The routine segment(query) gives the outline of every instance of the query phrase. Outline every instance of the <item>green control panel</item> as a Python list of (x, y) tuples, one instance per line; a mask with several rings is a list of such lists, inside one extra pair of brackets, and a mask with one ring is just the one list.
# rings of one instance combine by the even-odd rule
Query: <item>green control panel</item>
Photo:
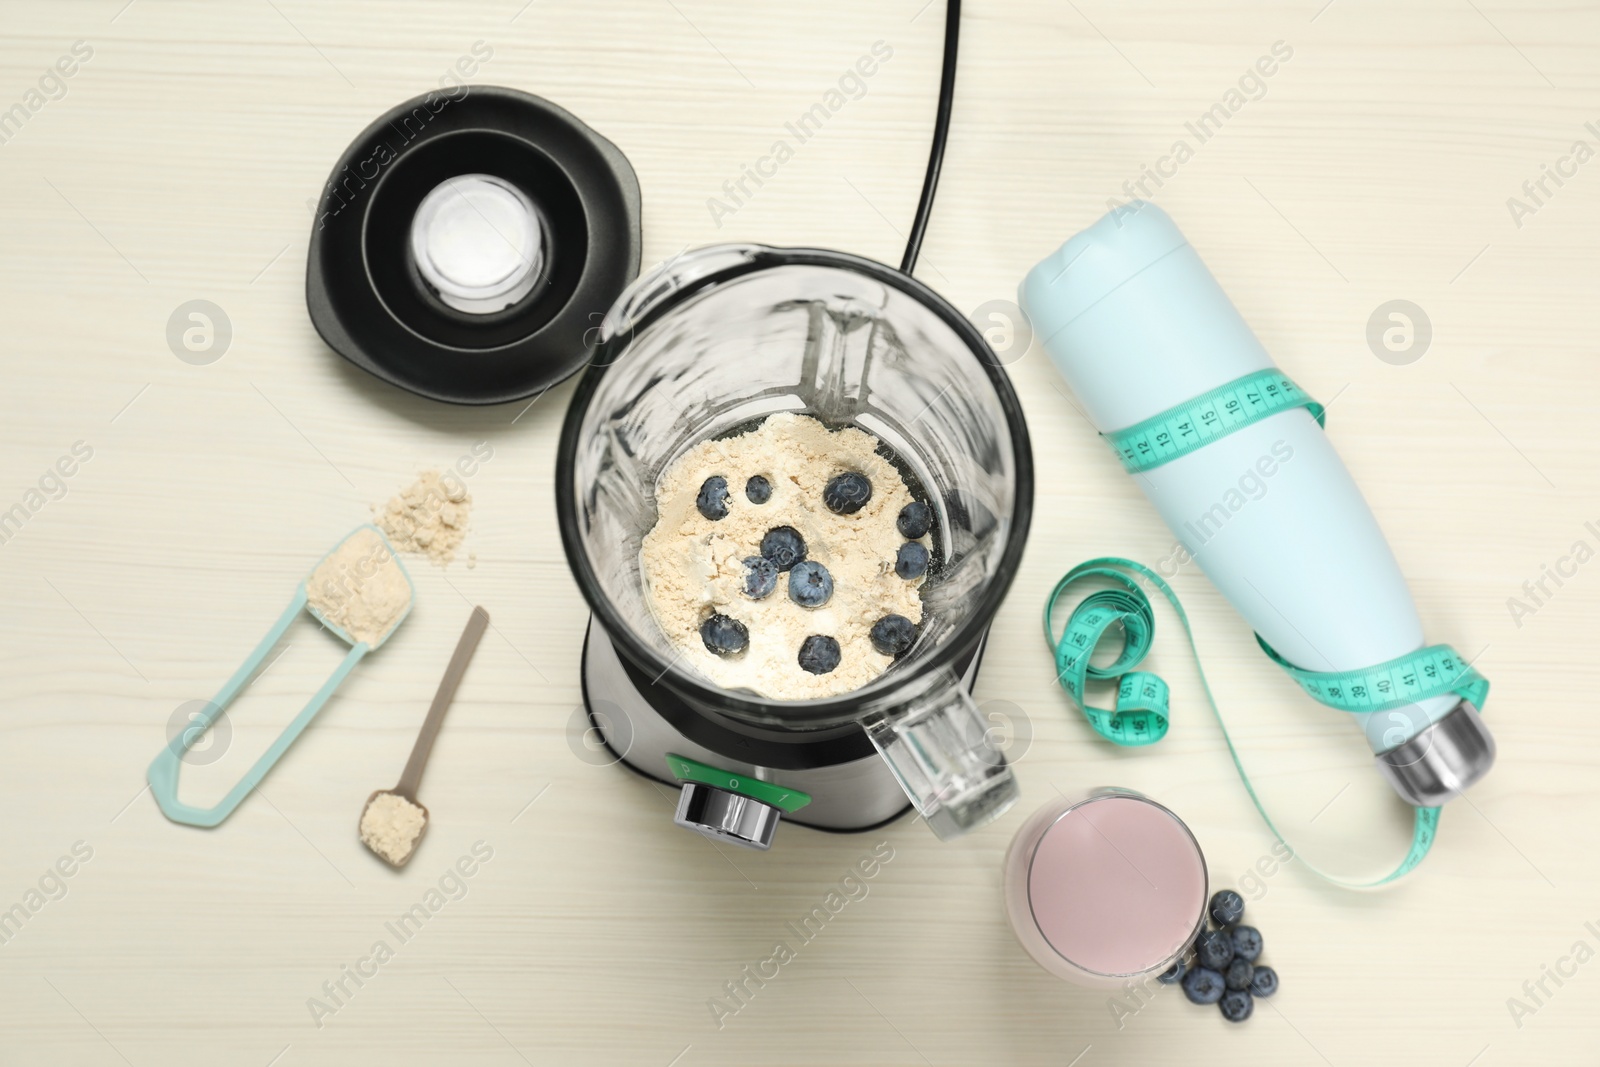
[(673, 775), (680, 781), (691, 781), (735, 793), (777, 808), (786, 813), (792, 813), (809, 804), (812, 798), (804, 792), (754, 778), (734, 774), (676, 754), (668, 754), (667, 761)]

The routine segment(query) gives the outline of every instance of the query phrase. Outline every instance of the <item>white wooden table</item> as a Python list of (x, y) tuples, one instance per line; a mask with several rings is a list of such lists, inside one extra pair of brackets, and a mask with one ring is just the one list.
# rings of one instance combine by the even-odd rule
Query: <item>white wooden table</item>
[[(1433, 638), (1460, 647), (1491, 677), (1499, 768), (1444, 816), (1440, 844), (1416, 876), (1380, 895), (1330, 890), (1292, 863), (1265, 880), (1252, 910), (1284, 985), (1238, 1029), (1166, 990), (1118, 1026), (1106, 997), (1055, 983), (1015, 946), (999, 910), (1000, 856), (1026, 812), (1064, 788), (1117, 782), (1154, 794), (1190, 821), (1221, 884), (1234, 884), (1273, 844), (1236, 779), (1170, 617), (1153, 663), (1174, 685), (1175, 728), (1158, 749), (1112, 752), (1073, 717), (1035, 627), (1042, 594), (1073, 562), (1107, 552), (1158, 562), (1172, 540), (1072, 407), (1037, 348), (1012, 365), (1035, 439), (1039, 507), (1023, 568), (996, 627), (978, 696), (1026, 721), (1022, 806), (985, 830), (943, 846), (912, 820), (858, 838), (784, 829), (770, 854), (732, 853), (672, 828), (666, 791), (578, 758), (570, 744), (585, 610), (558, 545), (552, 500), (554, 444), (570, 383), (533, 404), (474, 410), (432, 404), (379, 383), (335, 357), (309, 327), (302, 290), (312, 200), (343, 147), (375, 114), (433, 85), (480, 40), (493, 52), (472, 79), (538, 92), (573, 110), (629, 153), (644, 187), (646, 263), (716, 240), (818, 244), (896, 261), (926, 159), (943, 5), (642, 0), (372, 4), (99, 0), (5, 7), (0, 111), (22, 104), (0, 145), (0, 508), (26, 512), (0, 548), (0, 906), (26, 912), (0, 947), (0, 1063), (9, 1064), (1137, 1064), (1570, 1064), (1592, 1055), (1600, 986), (1595, 719), (1598, 564), (1584, 562), (1534, 604), (1523, 590), (1581, 541), (1600, 549), (1595, 308), (1600, 164), (1571, 156), (1574, 140), (1600, 151), (1600, 17), (1592, 9), (1453, 0), (1425, 4), (974, 1), (966, 14), (954, 132), (920, 275), (964, 310), (1011, 296), (1023, 272), (1185, 139), (1193, 150), (1156, 191), (1285, 369), (1332, 406), (1328, 428), (1391, 537)], [(417, 609), (231, 820), (209, 833), (167, 823), (141, 786), (171, 717), (215, 692), (326, 546), (425, 467), (448, 464), (482, 440), (494, 454), (472, 481), (474, 569), (416, 564)], [(1199, 626), (1206, 663), (1266, 801), (1308, 857), (1352, 872), (1377, 871), (1403, 851), (1407, 824), (1354, 731), (1297, 695), (1192, 567), (1176, 581)], [(362, 851), (353, 828), (366, 794), (395, 780), (470, 603), (495, 617), (438, 745), (423, 792), (435, 822), (416, 862), (398, 875)], [(234, 711), (227, 751), (184, 781), (199, 801), (221, 795), (334, 661), (336, 649), (308, 623)], [(876, 847), (894, 851), (871, 886), (719, 1029), (707, 1004)], [(853, 99), (730, 216), (707, 205), (878, 40), (894, 51)], [(168, 316), (193, 299), (214, 301), (232, 324), (229, 348), (209, 366), (180, 362), (166, 342)], [(1432, 342), (1414, 363), (1384, 363), (1365, 340), (1373, 310), (1401, 298), (1426, 310)], [(1203, 143), (1187, 129), (1279, 42), (1293, 53)], [(406, 941), (386, 926), (443, 881), (448, 900)]]

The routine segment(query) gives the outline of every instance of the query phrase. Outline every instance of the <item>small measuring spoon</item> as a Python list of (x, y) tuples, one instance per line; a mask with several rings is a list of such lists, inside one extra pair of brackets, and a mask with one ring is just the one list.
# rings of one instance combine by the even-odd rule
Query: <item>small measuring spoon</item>
[[(405, 866), (415, 853), (428, 826), (428, 810), (417, 801), (418, 788), (433, 745), (462, 678), (489, 621), (488, 613), (479, 605), (474, 608), (444, 674), (399, 782), (391, 789), (374, 791), (369, 797), (358, 824), (358, 832), (364, 845), (377, 856), (396, 868)], [(395, 809), (413, 824), (420, 814), (420, 822), (408, 840), (404, 839), (405, 829), (400, 827), (401, 838), (388, 842), (379, 841), (377, 832), (383, 816), (373, 807), (382, 798), (395, 798), (382, 806)]]

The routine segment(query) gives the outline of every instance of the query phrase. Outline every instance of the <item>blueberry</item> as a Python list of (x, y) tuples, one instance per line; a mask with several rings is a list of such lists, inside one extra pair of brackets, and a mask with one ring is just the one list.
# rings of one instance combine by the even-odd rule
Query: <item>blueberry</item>
[(1249, 991), (1230, 991), (1220, 999), (1219, 1008), (1224, 1018), (1231, 1022), (1239, 1023), (1249, 1018), (1253, 1012), (1253, 999)]
[(1163, 984), (1174, 984), (1183, 979), (1188, 969), (1187, 960), (1181, 956), (1169, 969), (1158, 976), (1158, 981)]
[(1223, 971), (1232, 961), (1234, 957), (1233, 944), (1227, 932), (1220, 930), (1210, 930), (1201, 934), (1196, 945), (1197, 958), (1202, 966), (1217, 972)]
[(897, 657), (910, 648), (916, 638), (917, 628), (908, 618), (897, 614), (889, 614), (879, 619), (871, 628), (869, 636), (874, 649), (884, 655)]
[(763, 536), (760, 547), (760, 554), (774, 564), (781, 573), (791, 569), (795, 564), (805, 560), (807, 552), (804, 539), (794, 528), (786, 526), (772, 528)]
[(932, 510), (927, 504), (920, 502), (913, 502), (903, 507), (897, 518), (897, 529), (902, 536), (909, 540), (915, 540), (927, 534), (932, 525)]
[(1255, 969), (1251, 961), (1236, 957), (1224, 973), (1227, 988), (1231, 990), (1247, 990), (1251, 988)]
[(813, 635), (806, 638), (799, 651), (798, 660), (800, 666), (810, 673), (819, 675), (829, 673), (839, 665), (841, 656), (839, 643), (832, 637), (819, 635)]
[(1277, 991), (1279, 983), (1278, 976), (1272, 967), (1265, 965), (1255, 966), (1251, 987), (1252, 995), (1259, 997), (1269, 997)]
[(709, 520), (717, 521), (727, 516), (729, 508), (729, 498), (726, 479), (721, 476), (711, 476), (704, 482), (697, 496), (696, 506), (701, 515)]
[(770, 560), (762, 556), (749, 556), (742, 561), (746, 569), (743, 582), (743, 594), (752, 599), (763, 599), (772, 593), (776, 586), (779, 572), (777, 566)]
[(1263, 949), (1263, 938), (1256, 928), (1249, 926), (1237, 926), (1230, 932), (1233, 951), (1235, 956), (1253, 962), (1260, 956)]
[(765, 503), (771, 498), (772, 488), (768, 479), (760, 475), (756, 475), (747, 480), (745, 490), (747, 498), (751, 503), (759, 505)]
[(749, 639), (748, 631), (744, 624), (725, 615), (713, 614), (700, 625), (700, 634), (707, 649), (720, 656), (732, 655), (742, 651), (747, 647)]
[(1192, 1003), (1206, 1005), (1218, 1002), (1225, 992), (1225, 983), (1222, 975), (1216, 971), (1202, 966), (1189, 970), (1180, 981), (1185, 994)]
[(1230, 890), (1221, 890), (1212, 896), (1208, 909), (1213, 922), (1219, 927), (1230, 926), (1239, 922), (1242, 918), (1245, 905), (1243, 899), (1237, 892)]
[(871, 483), (861, 473), (846, 471), (831, 478), (825, 487), (823, 493), (823, 501), (826, 507), (835, 514), (844, 515), (853, 514), (861, 509), (870, 499), (872, 495)]
[(928, 568), (929, 557), (927, 549), (918, 542), (908, 541), (901, 546), (897, 553), (895, 564), (895, 573), (903, 579), (910, 580), (923, 576)]
[(789, 573), (788, 593), (791, 600), (802, 607), (815, 608), (824, 605), (831, 597), (833, 590), (833, 580), (825, 567), (816, 561), (796, 563)]

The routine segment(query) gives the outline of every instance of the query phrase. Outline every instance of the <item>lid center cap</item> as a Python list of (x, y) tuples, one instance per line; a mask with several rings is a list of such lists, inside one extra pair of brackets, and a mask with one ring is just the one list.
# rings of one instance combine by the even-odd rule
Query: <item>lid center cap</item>
[(538, 213), (528, 196), (511, 183), (492, 175), (475, 173), (450, 177), (430, 191), (418, 207), (411, 224), (411, 251), (419, 272), (447, 306), (472, 314), (486, 314), (499, 311), (520, 300), (532, 290), (544, 266), (545, 240)]

